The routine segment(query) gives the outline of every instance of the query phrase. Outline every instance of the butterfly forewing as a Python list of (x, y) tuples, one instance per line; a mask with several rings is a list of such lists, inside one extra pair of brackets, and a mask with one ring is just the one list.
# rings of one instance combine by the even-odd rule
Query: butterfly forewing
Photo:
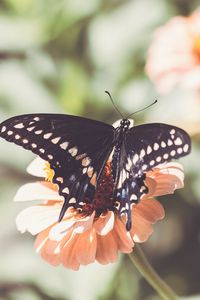
[(26, 149), (30, 150), (45, 160), (49, 162), (51, 167), (55, 173), (53, 180), (59, 187), (59, 194), (64, 197), (65, 203), (61, 212), (60, 219), (62, 218), (67, 208), (71, 206), (78, 208), (83, 204), (83, 200), (85, 195), (92, 201), (92, 197), (95, 191), (95, 186), (109, 155), (112, 150), (113, 134), (113, 127), (104, 123), (84, 118), (73, 116), (57, 114), (39, 114), (35, 115), (25, 115), (12, 118), (3, 122), (0, 126), (0, 136), (9, 141), (21, 146)]

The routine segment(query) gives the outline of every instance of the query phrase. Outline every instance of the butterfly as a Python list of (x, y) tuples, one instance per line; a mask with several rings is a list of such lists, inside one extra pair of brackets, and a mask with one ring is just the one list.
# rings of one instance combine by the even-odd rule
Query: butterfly
[(131, 121), (126, 118), (122, 118), (118, 126), (114, 127), (108, 124), (94, 120), (76, 116), (61, 114), (29, 114), (13, 117), (5, 121), (0, 124), (0, 137), (33, 152), (49, 163), (51, 168), (54, 172), (53, 183), (58, 185), (59, 194), (64, 197), (64, 202), (58, 220), (61, 221), (66, 211), (69, 207), (73, 207), (81, 211), (87, 198), (87, 203), (93, 203), (94, 195), (103, 174), (106, 163), (110, 160), (113, 185), (112, 197), (113, 201), (113, 211), (117, 212), (119, 216), (126, 215), (126, 229), (130, 231), (132, 222), (131, 217), (131, 210), (133, 205), (138, 203), (143, 196), (148, 193), (148, 189), (145, 183), (145, 173), (155, 167), (159, 164), (173, 160), (189, 154), (191, 147), (190, 137), (183, 129), (166, 124), (158, 123), (145, 124), (133, 127)]

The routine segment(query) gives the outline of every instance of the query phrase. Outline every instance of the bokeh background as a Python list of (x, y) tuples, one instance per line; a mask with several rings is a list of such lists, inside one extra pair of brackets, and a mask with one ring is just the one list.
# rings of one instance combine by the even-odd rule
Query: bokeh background
[[(166, 218), (154, 226), (154, 234), (142, 247), (149, 260), (161, 276), (180, 295), (200, 294), (200, 159), (199, 155), (200, 129), (200, 92), (196, 89), (188, 89), (178, 86), (163, 95), (159, 93), (145, 72), (147, 53), (155, 30), (176, 15), (189, 16), (198, 6), (198, 1), (190, 0), (109, 0), (0, 0), (0, 121), (18, 114), (38, 112), (57, 112), (89, 117), (110, 123), (119, 118), (104, 91), (109, 89), (121, 111), (128, 114), (152, 102), (156, 97), (159, 103), (146, 111), (135, 116), (135, 122), (139, 124), (146, 122), (165, 122), (181, 126), (189, 132), (193, 139), (193, 151), (191, 155), (181, 160), (186, 170), (185, 188), (172, 195), (159, 198), (166, 210)], [(15, 217), (28, 203), (13, 203), (12, 199), (20, 185), (35, 180), (24, 172), (34, 155), (4, 141), (0, 141), (0, 300), (7, 300), (112, 300), (159, 300), (159, 297), (131, 264), (127, 256), (121, 256), (117, 264), (105, 266), (95, 264), (82, 268), (77, 272), (58, 267), (51, 267), (35, 254), (33, 247), (34, 238), (27, 234), (22, 235), (16, 231)]]

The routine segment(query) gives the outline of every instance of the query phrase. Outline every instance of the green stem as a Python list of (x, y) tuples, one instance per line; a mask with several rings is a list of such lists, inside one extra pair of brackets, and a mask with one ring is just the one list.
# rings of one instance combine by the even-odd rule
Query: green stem
[(147, 260), (143, 252), (139, 246), (135, 244), (134, 250), (129, 256), (131, 260), (136, 267), (139, 271), (149, 283), (157, 292), (163, 299), (168, 300), (178, 300), (180, 299), (174, 292), (159, 276), (151, 266)]

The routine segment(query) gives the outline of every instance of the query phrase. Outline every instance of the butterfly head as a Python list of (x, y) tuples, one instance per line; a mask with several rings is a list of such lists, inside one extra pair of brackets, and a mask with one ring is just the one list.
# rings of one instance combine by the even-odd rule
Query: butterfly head
[(134, 125), (134, 120), (132, 119), (120, 119), (122, 120), (117, 120), (117, 121), (113, 123), (113, 127), (115, 128), (119, 127), (128, 128), (126, 129), (133, 127)]

